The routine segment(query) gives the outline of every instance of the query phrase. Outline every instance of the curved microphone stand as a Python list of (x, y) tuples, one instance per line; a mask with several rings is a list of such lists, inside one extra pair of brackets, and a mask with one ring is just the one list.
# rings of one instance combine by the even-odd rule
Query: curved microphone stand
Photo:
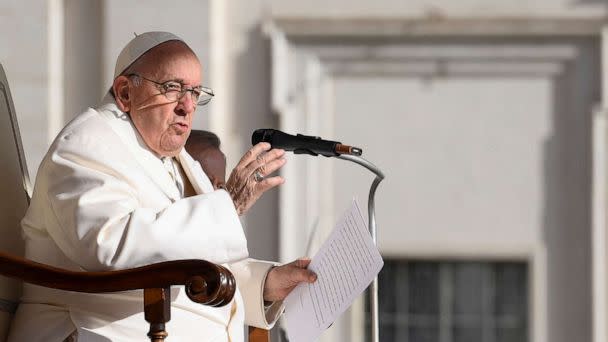
[[(366, 168), (376, 175), (376, 176), (371, 185), (368, 200), (368, 223), (373, 242), (377, 245), (377, 234), (375, 218), (375, 200), (374, 198), (376, 190), (379, 184), (386, 176), (372, 163), (361, 157), (352, 155), (343, 154), (336, 156), (337, 158), (353, 162)], [(378, 277), (376, 276), (372, 282), (369, 295), (370, 304), (372, 342), (379, 342), (378, 300)]]

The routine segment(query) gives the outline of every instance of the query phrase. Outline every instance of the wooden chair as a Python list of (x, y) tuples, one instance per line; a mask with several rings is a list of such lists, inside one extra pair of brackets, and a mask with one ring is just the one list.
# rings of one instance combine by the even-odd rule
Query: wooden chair
[(28, 207), (30, 189), (28, 175), (13, 103), (4, 71), (0, 64), (0, 158), (3, 164), (0, 170), (0, 221), (0, 342), (5, 340), (10, 322), (21, 293), (22, 281), (50, 288), (79, 292), (98, 293), (143, 289), (144, 293), (143, 306), (146, 320), (150, 323), (149, 337), (152, 342), (162, 342), (168, 334), (165, 330), (165, 323), (170, 320), (170, 286), (184, 286), (188, 297), (195, 302), (212, 306), (222, 306), (231, 301), (237, 288), (233, 275), (224, 267), (202, 260), (185, 260), (164, 262), (127, 270), (104, 272), (73, 272), (30, 261), (23, 258), (23, 242), (20, 235), (20, 221)]

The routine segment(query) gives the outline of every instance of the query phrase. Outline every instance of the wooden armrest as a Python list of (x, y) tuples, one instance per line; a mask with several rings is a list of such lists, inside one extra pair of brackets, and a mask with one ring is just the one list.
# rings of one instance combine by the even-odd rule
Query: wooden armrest
[(229, 270), (219, 265), (202, 260), (180, 260), (163, 262), (126, 270), (99, 272), (74, 272), (46, 265), (19, 257), (0, 252), (0, 274), (9, 277), (19, 279), (25, 282), (45, 287), (76, 292), (97, 293), (156, 288), (164, 289), (174, 285), (184, 285), (188, 296), (192, 301), (211, 306), (222, 306), (232, 301), (236, 288), (236, 283), (234, 277)]
[(270, 342), (270, 331), (265, 329), (250, 326), (249, 328), (248, 339), (249, 342)]

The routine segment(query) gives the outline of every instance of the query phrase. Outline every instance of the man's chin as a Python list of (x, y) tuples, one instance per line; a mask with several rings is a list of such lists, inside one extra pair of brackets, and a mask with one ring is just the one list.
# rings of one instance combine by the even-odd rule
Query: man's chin
[(162, 155), (172, 157), (177, 156), (183, 148), (185, 144), (186, 140), (187, 139), (180, 139), (179, 141), (163, 144), (163, 146), (161, 146), (162, 154)]

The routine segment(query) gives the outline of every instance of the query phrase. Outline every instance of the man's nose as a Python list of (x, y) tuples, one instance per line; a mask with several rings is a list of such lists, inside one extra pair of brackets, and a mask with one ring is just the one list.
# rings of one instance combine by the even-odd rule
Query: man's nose
[(176, 108), (176, 112), (181, 115), (185, 115), (194, 112), (196, 108), (196, 104), (195, 103), (192, 99), (191, 93), (190, 91), (186, 91), (181, 97), (178, 101), (178, 104)]

